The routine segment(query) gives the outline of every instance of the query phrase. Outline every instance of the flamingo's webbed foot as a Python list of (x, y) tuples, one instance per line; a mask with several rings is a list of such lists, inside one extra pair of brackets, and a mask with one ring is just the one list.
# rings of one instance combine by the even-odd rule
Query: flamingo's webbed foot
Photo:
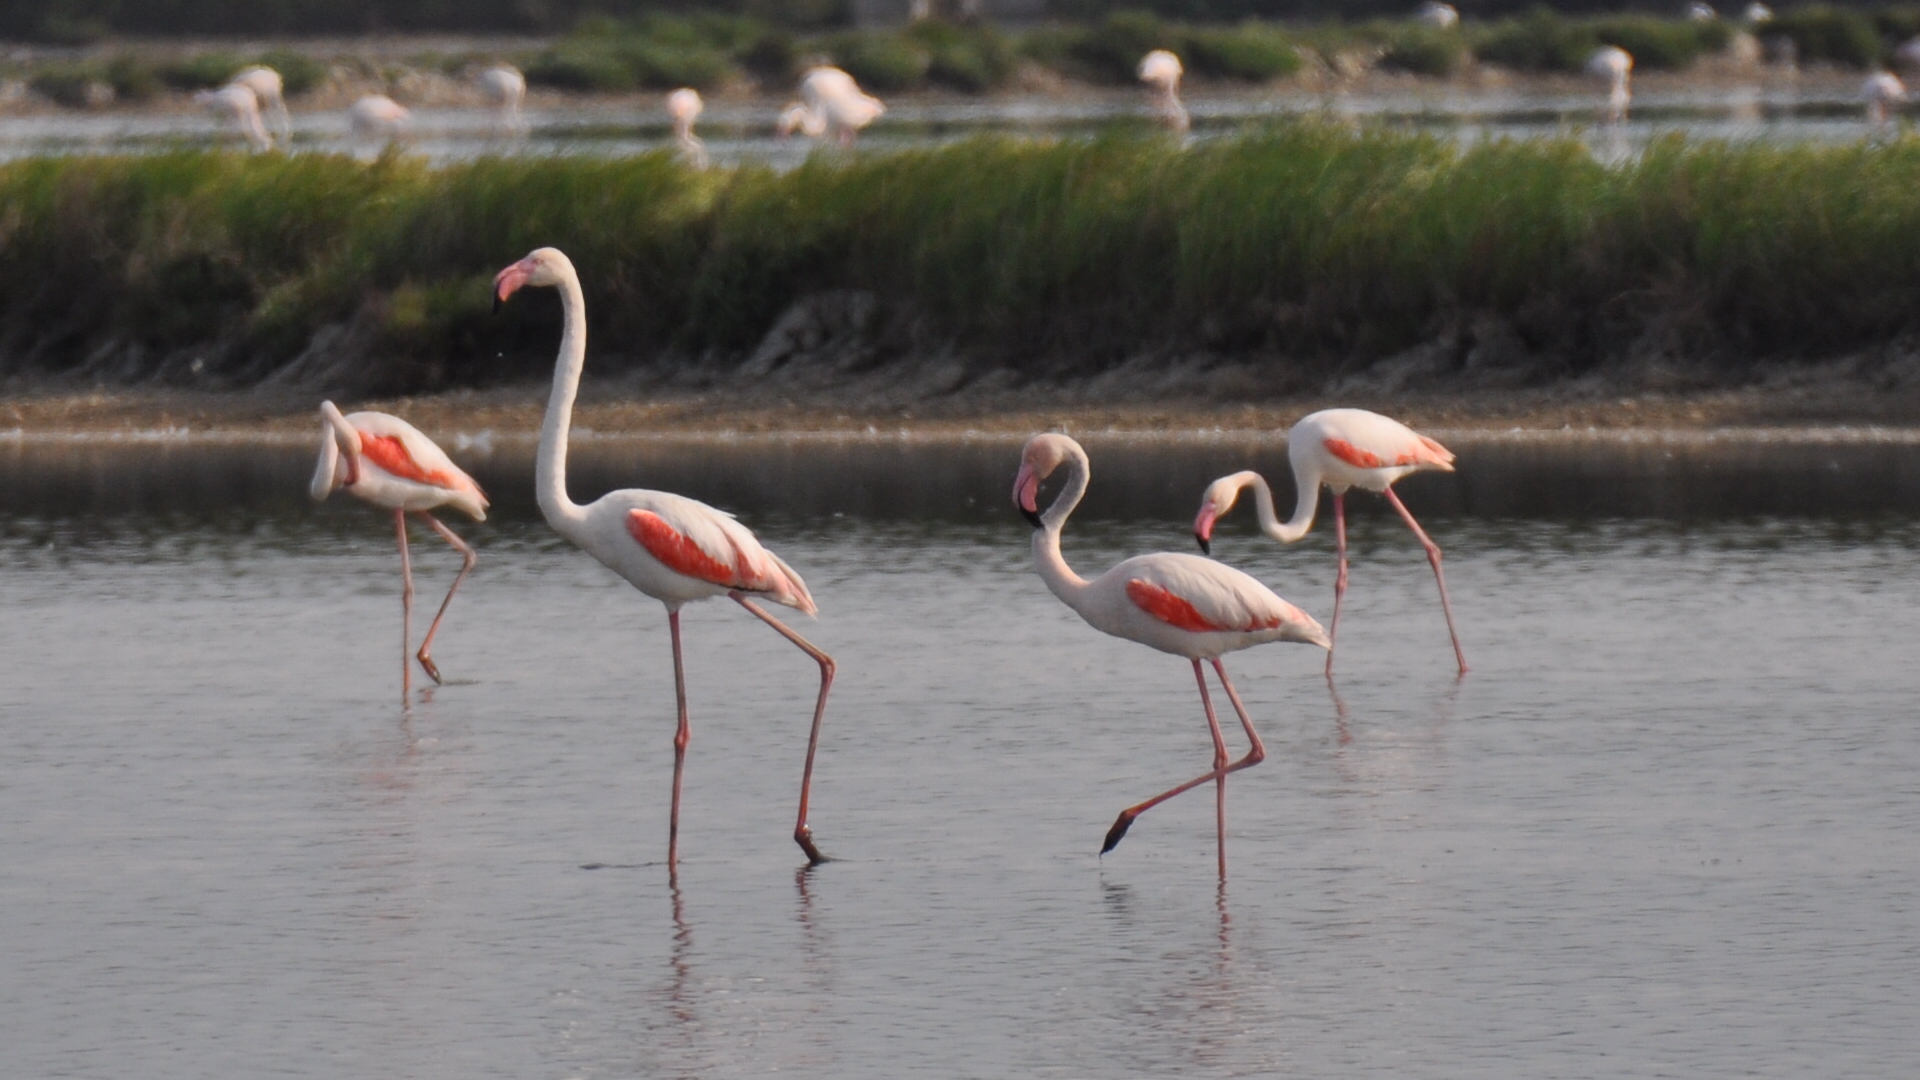
[(832, 860), (821, 852), (813, 842), (810, 827), (802, 824), (794, 831), (794, 839), (807, 855), (810, 865), (819, 865)]
[(438, 685), (445, 684), (442, 676), (433, 660), (424, 651), (416, 655), (417, 659), (424, 670), (434, 681)]
[(1121, 840), (1125, 836), (1136, 816), (1132, 810), (1126, 810), (1121, 812), (1116, 821), (1107, 834), (1100, 854), (1104, 855), (1112, 850)]

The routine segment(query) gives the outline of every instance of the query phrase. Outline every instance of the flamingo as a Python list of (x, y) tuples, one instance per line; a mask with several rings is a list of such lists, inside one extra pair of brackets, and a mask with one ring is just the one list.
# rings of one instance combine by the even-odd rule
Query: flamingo
[(1771, 8), (1758, 0), (1754, 0), (1744, 9), (1742, 17), (1745, 22), (1751, 25), (1759, 25), (1772, 21), (1774, 15)]
[(256, 152), (271, 149), (272, 141), (262, 124), (258, 100), (251, 88), (241, 84), (229, 84), (218, 89), (200, 91), (194, 95), (194, 100), (231, 121)]
[(1881, 126), (1888, 120), (1891, 106), (1906, 100), (1906, 90), (1900, 79), (1889, 71), (1879, 71), (1868, 76), (1863, 83), (1862, 92), (1867, 104), (1867, 118), (1870, 125)]
[(694, 133), (694, 122), (704, 109), (704, 104), (698, 92), (691, 88), (679, 88), (667, 95), (667, 108), (673, 123), (674, 136), (682, 158), (695, 168), (705, 169), (709, 161), (704, 144)]
[(349, 123), (354, 133), (363, 138), (392, 141), (401, 135), (410, 116), (410, 111), (385, 95), (367, 95), (356, 101), (348, 110)]
[(1621, 124), (1627, 117), (1631, 94), (1630, 80), (1634, 62), (1632, 56), (1622, 48), (1609, 45), (1598, 49), (1587, 59), (1586, 70), (1590, 76), (1608, 81), (1609, 86), (1607, 104), (1602, 116), (1608, 124)]
[(229, 81), (229, 85), (245, 86), (253, 92), (261, 109), (271, 117), (279, 139), (291, 149), (290, 117), (284, 101), (282, 76), (274, 69), (263, 65), (251, 65), (236, 73)]
[(521, 111), (526, 91), (526, 81), (521, 71), (512, 65), (499, 63), (480, 72), (474, 79), (482, 93), (496, 109), (496, 128), (505, 134), (517, 135), (526, 133), (526, 124)]
[(444, 680), (429, 651), (454, 594), (478, 561), (474, 550), (429, 511), (446, 506), (483, 522), (489, 502), (478, 484), (448, 458), (444, 451), (406, 421), (381, 412), (363, 411), (345, 415), (329, 400), (319, 406), (323, 422), (318, 462), (308, 491), (317, 503), (339, 489), (393, 512), (403, 578), (403, 610), (402, 687), (404, 704), (410, 691), (409, 647), (413, 589), (405, 519), (410, 512), (426, 523), (462, 556), (464, 565), (450, 587), (416, 655), (421, 666), (437, 684)]
[(1692, 0), (1684, 7), (1683, 14), (1688, 21), (1699, 23), (1712, 22), (1718, 20), (1718, 13), (1713, 7), (1702, 0)]
[[(1015, 505), (1034, 526), (1033, 549), (1036, 570), (1051, 592), (1095, 629), (1191, 660), (1214, 746), (1213, 769), (1196, 778), (1122, 811), (1104, 839), (1102, 855), (1116, 847), (1138, 815), (1174, 796), (1210, 780), (1215, 782), (1219, 873), (1226, 879), (1225, 776), (1263, 761), (1265, 748), (1221, 661), (1222, 655), (1268, 642), (1295, 641), (1330, 647), (1330, 640), (1317, 622), (1250, 576), (1213, 560), (1188, 554), (1154, 553), (1127, 559), (1090, 581), (1075, 574), (1059, 550), (1062, 526), (1084, 496), (1089, 480), (1089, 459), (1083, 448), (1067, 435), (1048, 433), (1034, 436), (1025, 446), (1012, 494)], [(1251, 748), (1242, 759), (1231, 763), (1207, 687), (1202, 661), (1210, 661), (1246, 732)], [(1064, 465), (1068, 472), (1066, 486), (1042, 515), (1036, 505), (1039, 483)]]
[(1425, 25), (1438, 29), (1451, 29), (1457, 26), (1459, 19), (1458, 10), (1453, 5), (1435, 0), (1429, 0), (1418, 9), (1416, 19)]
[(789, 105), (781, 115), (778, 132), (784, 137), (799, 129), (811, 137), (832, 135), (844, 146), (851, 146), (859, 132), (885, 112), (885, 104), (861, 90), (851, 75), (836, 66), (817, 66), (803, 74), (800, 86), (801, 103)]
[(1326, 672), (1330, 677), (1339, 616), (1348, 581), (1344, 497), (1350, 486), (1382, 494), (1404, 519), (1424, 547), (1438, 583), (1442, 604), (1461, 676), (1469, 671), (1454, 624), (1442, 569), (1442, 554), (1391, 488), (1393, 483), (1409, 474), (1425, 470), (1453, 471), (1454, 454), (1438, 443), (1385, 416), (1364, 410), (1341, 408), (1318, 411), (1299, 420), (1288, 433), (1288, 452), (1298, 493), (1293, 519), (1283, 524), (1276, 519), (1271, 488), (1260, 474), (1247, 470), (1215, 480), (1206, 491), (1193, 529), (1201, 550), (1210, 552), (1213, 524), (1233, 507), (1241, 490), (1253, 486), (1261, 531), (1284, 544), (1304, 538), (1313, 523), (1322, 483), (1333, 492), (1338, 565), (1333, 620), (1330, 628)]
[(757, 597), (814, 615), (818, 609), (801, 577), (728, 513), (671, 493), (633, 489), (614, 491), (583, 507), (568, 498), (565, 479), (568, 430), (585, 357), (586, 320), (580, 280), (568, 257), (554, 247), (537, 249), (495, 277), (496, 306), (526, 284), (559, 289), (565, 322), (537, 458), (536, 492), (543, 514), (555, 530), (667, 608), (678, 712), (668, 854), (669, 875), (676, 873), (678, 821), (685, 753), (690, 737), (679, 621), (680, 608), (688, 602), (726, 595), (814, 659), (820, 667), (820, 682), (805, 761), (794, 838), (813, 865), (827, 861), (813, 842), (808, 817), (810, 784), (823, 715), (836, 668), (833, 659), (754, 602)]
[(1186, 132), (1190, 126), (1190, 116), (1178, 98), (1178, 89), (1183, 73), (1183, 67), (1178, 57), (1170, 51), (1157, 48), (1144, 56), (1137, 69), (1138, 78), (1156, 92), (1155, 99), (1156, 114), (1164, 125), (1175, 132)]

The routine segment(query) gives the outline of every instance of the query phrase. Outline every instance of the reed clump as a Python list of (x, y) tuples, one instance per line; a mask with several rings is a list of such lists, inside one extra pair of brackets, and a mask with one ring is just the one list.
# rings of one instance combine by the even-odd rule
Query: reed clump
[(24, 160), (0, 166), (0, 372), (229, 388), (279, 379), (393, 394), (540, 376), (551, 361), (555, 313), (537, 297), (489, 316), (489, 275), (537, 245), (567, 249), (587, 282), (598, 372), (638, 365), (717, 374), (732, 373), (785, 314), (827, 296), (862, 295), (866, 364), (947, 352), (984, 369), (1053, 376), (1094, 375), (1142, 357), (1235, 357), (1268, 373), (1276, 390), (1303, 387), (1421, 348), (1442, 376), (1482, 365), (1490, 326), (1503, 336), (1507, 380), (1553, 380), (1651, 354), (1685, 358), (1736, 379), (1759, 364), (1802, 362), (1899, 339), (1920, 328), (1920, 140), (1848, 147), (1658, 143), (1629, 165), (1602, 166), (1576, 141), (1493, 142), (1466, 149), (1426, 136), (1302, 121), (1190, 147), (1130, 134), (1054, 142), (997, 137), (879, 156), (821, 153), (797, 170), (691, 170), (664, 153), (621, 159), (486, 159), (436, 169), (415, 159), (179, 153), (143, 157)]

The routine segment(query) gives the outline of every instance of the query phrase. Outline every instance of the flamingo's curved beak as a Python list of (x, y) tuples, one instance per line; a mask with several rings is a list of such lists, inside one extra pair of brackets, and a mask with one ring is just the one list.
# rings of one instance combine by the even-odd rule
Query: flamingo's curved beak
[(1037, 495), (1039, 484), (1039, 478), (1034, 472), (1031, 464), (1023, 462), (1017, 475), (1013, 491), (1013, 499), (1017, 508), (1025, 519), (1036, 529), (1043, 528), (1043, 522), (1037, 508)]
[(1210, 500), (1203, 504), (1194, 524), (1194, 536), (1203, 553), (1210, 555), (1210, 541), (1211, 533), (1217, 517), (1217, 511)]
[(493, 311), (497, 314), (503, 303), (516, 291), (528, 282), (536, 267), (528, 260), (522, 259), (499, 272), (494, 280), (494, 290)]

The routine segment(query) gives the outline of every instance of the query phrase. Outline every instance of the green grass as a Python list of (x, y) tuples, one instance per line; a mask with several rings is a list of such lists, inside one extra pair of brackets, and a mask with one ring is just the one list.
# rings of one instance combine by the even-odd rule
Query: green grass
[(543, 375), (558, 333), (551, 297), (536, 297), (488, 315), (491, 273), (535, 246), (554, 244), (572, 254), (588, 287), (596, 371), (666, 356), (709, 365), (743, 357), (791, 304), (823, 289), (866, 289), (927, 348), (952, 346), (981, 364), (1094, 372), (1148, 351), (1212, 352), (1266, 363), (1277, 386), (1299, 385), (1446, 335), (1489, 315), (1506, 319), (1542, 358), (1541, 379), (1601, 366), (1657, 338), (1736, 373), (1761, 360), (1812, 359), (1920, 331), (1920, 141), (1839, 147), (1658, 143), (1636, 164), (1605, 168), (1572, 141), (1494, 142), (1465, 151), (1424, 136), (1300, 122), (1183, 149), (1151, 136), (1057, 141), (986, 138), (935, 149), (869, 156), (819, 155), (798, 170), (689, 170), (664, 153), (619, 160), (492, 159), (439, 168), (396, 155), (366, 164), (342, 157), (206, 154), (26, 160), (0, 165), (0, 372), (115, 369), (123, 378), (178, 378), (182, 354), (205, 360), (190, 382), (245, 386), (288, 362), (329, 327), (354, 326), (366, 354), (363, 386), (401, 393)]

